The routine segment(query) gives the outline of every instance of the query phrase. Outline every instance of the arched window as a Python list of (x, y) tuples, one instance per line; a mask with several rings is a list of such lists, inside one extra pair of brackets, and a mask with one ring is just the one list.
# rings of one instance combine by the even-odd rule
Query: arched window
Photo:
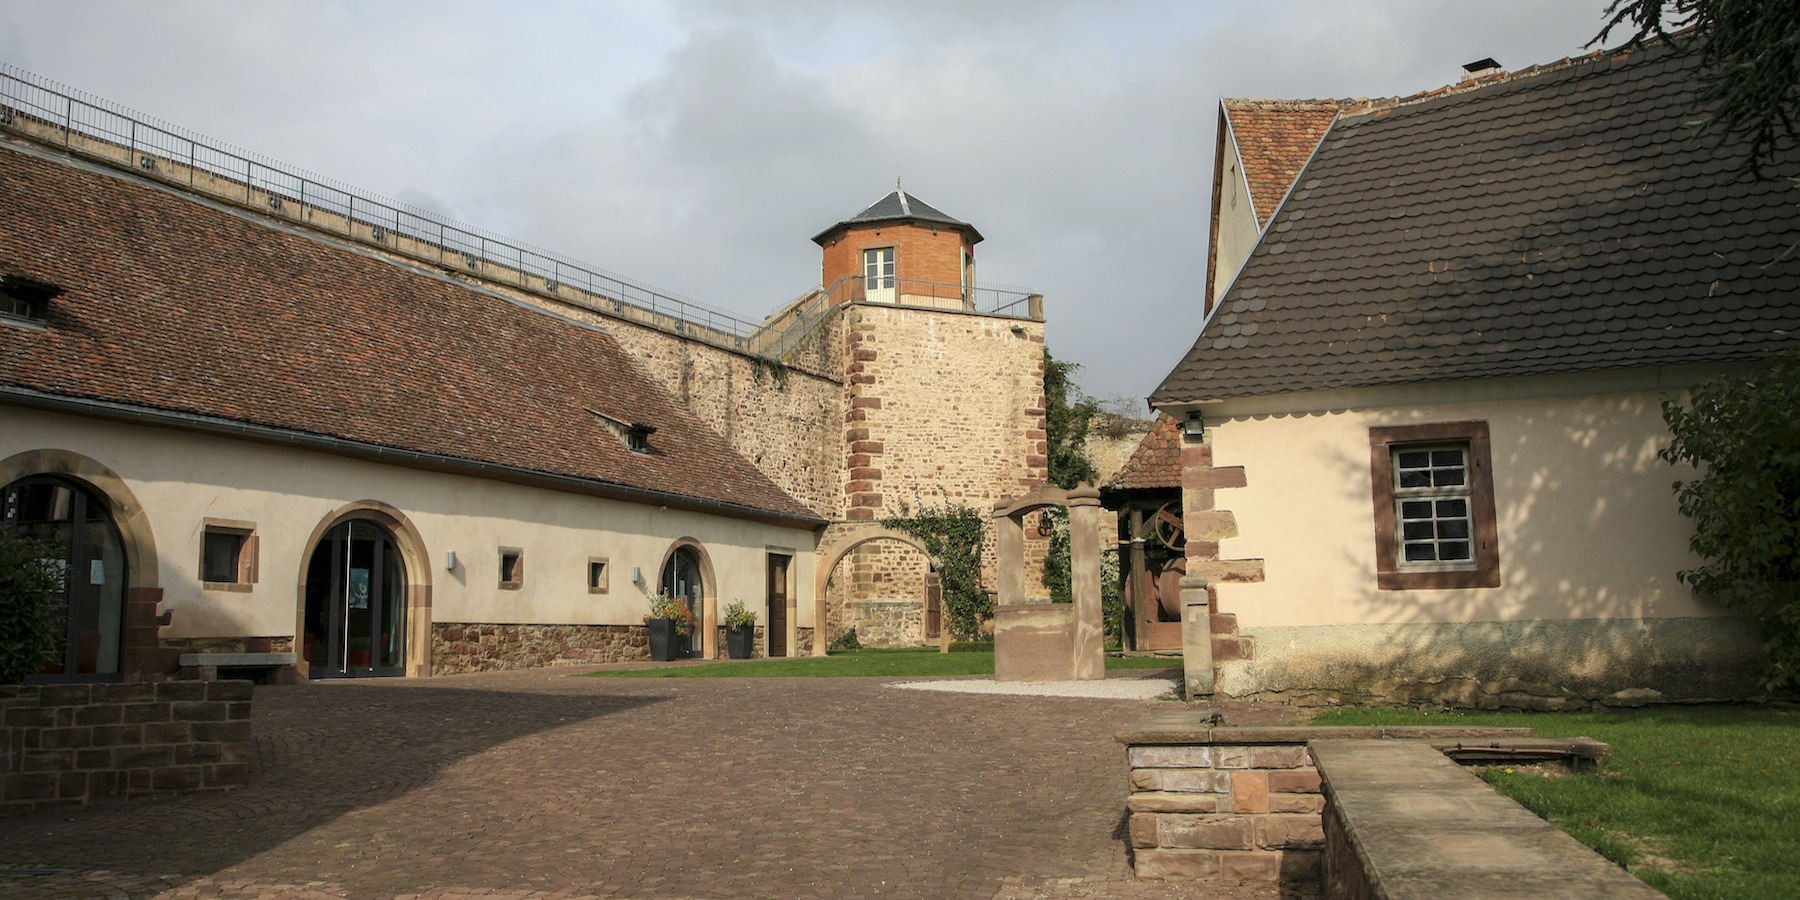
[(65, 586), (55, 615), (57, 624), (52, 651), (36, 681), (112, 681), (121, 678), (120, 652), (123, 632), (123, 613), (128, 574), (122, 537), (103, 495), (87, 483), (61, 476), (35, 475), (8, 484), (0, 498), (0, 530), (39, 539), (54, 548), (54, 558), (65, 574)]

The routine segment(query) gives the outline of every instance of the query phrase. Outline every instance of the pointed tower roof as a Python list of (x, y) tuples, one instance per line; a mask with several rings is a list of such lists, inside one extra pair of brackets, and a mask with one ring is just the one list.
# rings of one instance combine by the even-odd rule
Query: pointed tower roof
[(946, 226), (962, 231), (972, 245), (984, 239), (973, 226), (952, 217), (898, 188), (855, 215), (836, 224), (816, 235), (813, 240), (822, 246), (833, 236), (842, 230), (855, 225), (879, 223), (918, 224)]

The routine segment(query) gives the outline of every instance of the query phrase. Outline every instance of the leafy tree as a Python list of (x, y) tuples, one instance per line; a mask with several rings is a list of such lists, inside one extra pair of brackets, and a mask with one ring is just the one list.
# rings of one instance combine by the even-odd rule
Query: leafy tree
[(0, 684), (17, 684), (41, 669), (55, 642), (55, 625), (63, 579), (58, 548), (36, 540), (0, 531)]
[(1072, 381), (1073, 373), (1081, 367), (1077, 364), (1057, 360), (1046, 350), (1044, 354), (1043, 386), (1045, 403), (1048, 467), (1049, 482), (1066, 489), (1072, 488), (1083, 482), (1094, 483), (1098, 478), (1098, 472), (1085, 456), (1085, 442), (1090, 422), (1100, 411), (1096, 401), (1084, 396)]
[[(1745, 170), (1759, 179), (1777, 149), (1794, 146), (1800, 121), (1800, 4), (1790, 0), (1614, 0), (1607, 9), (1608, 23), (1588, 46), (1601, 43), (1620, 25), (1636, 30), (1630, 42), (1635, 45), (1651, 38), (1666, 39), (1678, 52), (1701, 54), (1700, 98), (1713, 110), (1701, 123), (1707, 127), (1721, 127), (1725, 135), (1735, 135), (1749, 142)], [(1677, 33), (1692, 26), (1693, 32)]]
[(1663, 413), (1675, 439), (1660, 455), (1669, 462), (1690, 464), (1701, 470), (1697, 477), (1674, 485), (1682, 513), (1695, 522), (1690, 548), (1707, 562), (1678, 576), (1698, 592), (1757, 620), (1762, 628), (1767, 665), (1763, 684), (1768, 690), (1791, 691), (1800, 687), (1800, 354), (1790, 353), (1767, 362), (1749, 377), (1711, 379), (1693, 388), (1687, 409), (1669, 397), (1663, 400)]

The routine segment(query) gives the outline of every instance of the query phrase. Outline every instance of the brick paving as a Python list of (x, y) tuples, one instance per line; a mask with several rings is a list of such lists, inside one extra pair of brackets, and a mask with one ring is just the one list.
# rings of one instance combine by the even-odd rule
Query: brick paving
[[(30, 900), (93, 898), (345, 900), (581, 900), (587, 898), (969, 897), (999, 900), (1108, 897), (1248, 900), (1284, 896), (1270, 885), (1173, 885), (1131, 880), (1122, 835), (1127, 769), (1113, 732), (1168, 702), (952, 694), (884, 688), (885, 679), (575, 679), (567, 669), (257, 688), (252, 783), (247, 790), (62, 809), (0, 819), (0, 896)], [(1246, 724), (1262, 713), (1245, 706), (1225, 714)]]

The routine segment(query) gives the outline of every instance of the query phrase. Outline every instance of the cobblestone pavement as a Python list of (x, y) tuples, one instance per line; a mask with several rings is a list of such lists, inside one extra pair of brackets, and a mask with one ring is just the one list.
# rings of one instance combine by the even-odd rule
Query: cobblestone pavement
[[(968, 897), (1001, 900), (1049, 898), (1277, 898), (1270, 885), (1171, 885), (1131, 880), (1122, 835), (1126, 768), (1114, 730), (1163, 706), (1164, 702), (955, 694), (887, 689), (883, 679), (595, 679), (553, 669), (408, 680), (375, 680), (257, 688), (252, 785), (238, 792), (145, 799), (0, 819), (0, 897), (34, 900), (77, 898), (286, 898), (292, 900), (578, 900), (588, 898)], [(1268, 716), (1246, 707), (1226, 717)]]

